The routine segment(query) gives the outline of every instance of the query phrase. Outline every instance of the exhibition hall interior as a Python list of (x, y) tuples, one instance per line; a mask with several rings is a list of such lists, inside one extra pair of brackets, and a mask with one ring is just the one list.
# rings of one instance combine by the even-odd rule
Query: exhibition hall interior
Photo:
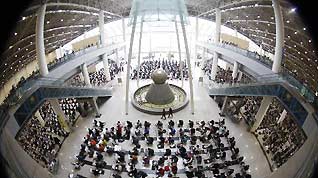
[(318, 60), (314, 37), (311, 29), (298, 12), (298, 7), (287, 0), (32, 0), (20, 13), (5, 41), (0, 60), (0, 161), (7, 178), (159, 178), (163, 177), (184, 178), (314, 178), (317, 174), (318, 152)]

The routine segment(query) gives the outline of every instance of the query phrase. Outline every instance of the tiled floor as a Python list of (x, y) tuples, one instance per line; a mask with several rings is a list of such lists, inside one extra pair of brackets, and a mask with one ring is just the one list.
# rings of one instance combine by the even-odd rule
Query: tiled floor
[[(267, 176), (271, 173), (267, 161), (255, 137), (251, 133), (247, 132), (247, 127), (243, 121), (239, 124), (233, 123), (230, 119), (225, 119), (226, 125), (230, 132), (230, 136), (235, 136), (237, 146), (240, 150), (240, 155), (245, 157), (244, 161), (250, 165), (250, 174), (255, 178), (261, 178)], [(100, 111), (103, 114), (99, 120), (106, 122), (106, 126), (114, 126), (118, 120), (123, 121), (129, 120), (135, 122), (139, 119), (142, 123), (147, 120), (154, 125), (160, 118), (160, 116), (155, 116), (142, 113), (133, 108), (133, 106), (129, 103), (129, 114), (125, 115), (124, 110), (125, 94), (125, 83), (119, 85), (114, 81), (113, 88), (114, 90), (113, 95), (106, 103), (101, 106)], [(194, 99), (195, 115), (191, 114), (189, 105), (184, 109), (174, 114), (174, 120), (184, 119), (186, 122), (190, 119), (196, 121), (201, 120), (205, 120), (207, 121), (212, 119), (216, 121), (220, 119), (218, 106), (208, 95), (206, 89), (206, 84), (197, 83), (200, 73), (196, 67), (195, 69), (196, 73), (195, 73), (193, 82), (194, 86)], [(60, 167), (56, 177), (60, 178), (67, 177), (68, 174), (73, 172), (73, 166), (70, 162), (74, 161), (74, 157), (79, 151), (84, 136), (87, 132), (86, 127), (92, 127), (93, 116), (92, 118), (79, 118), (79, 119), (74, 130), (66, 140), (60, 150), (58, 158), (60, 163)], [(89, 171), (90, 166), (86, 165), (76, 172), (87, 177), (95, 177)], [(135, 80), (130, 83), (131, 89), (131, 93), (137, 88)], [(112, 171), (106, 171), (105, 174), (99, 177), (111, 177)], [(186, 81), (183, 88), (188, 92), (188, 82)], [(149, 80), (147, 81), (141, 81), (141, 86), (152, 81)], [(180, 86), (182, 82), (172, 82)], [(183, 173), (177, 176), (180, 177), (186, 177)], [(164, 123), (166, 125), (169, 120), (168, 118)], [(105, 159), (108, 164), (112, 162)], [(149, 175), (149, 177), (155, 177), (155, 175)], [(123, 177), (128, 174), (122, 174)], [(122, 75), (124, 79), (124, 74), (122, 74)], [(127, 148), (128, 151), (131, 148)]]

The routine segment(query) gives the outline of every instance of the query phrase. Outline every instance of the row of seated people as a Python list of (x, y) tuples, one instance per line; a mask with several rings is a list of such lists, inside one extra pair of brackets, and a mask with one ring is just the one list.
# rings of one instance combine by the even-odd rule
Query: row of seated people
[(222, 40), (222, 42), (221, 43), (225, 45), (230, 45), (236, 47), (238, 47), (238, 44), (231, 42)]
[(74, 125), (78, 117), (78, 113), (80, 105), (75, 98), (63, 98), (65, 99), (60, 99), (59, 102), (60, 106), (65, 114), (68, 120), (69, 124), (70, 125)]
[[(234, 79), (233, 80), (232, 73), (233, 71), (228, 68), (226, 70), (218, 66), (217, 73), (214, 81), (217, 83), (223, 84), (228, 83), (249, 83), (252, 81), (250, 77), (249, 77), (244, 74), (242, 74), (242, 76), (240, 80), (239, 79), (239, 75)], [(211, 76), (212, 68), (212, 59), (205, 61), (205, 63), (203, 64), (201, 69), (203, 70), (204, 74), (210, 77)]]
[[(104, 70), (104, 68), (103, 68), (98, 71), (94, 72), (90, 72), (89, 75), (90, 81), (93, 86), (102, 86), (106, 84), (107, 84), (106, 76)], [(118, 73), (122, 70), (123, 70), (123, 67), (119, 67), (116, 62), (112, 60), (108, 60), (109, 62), (109, 69), (111, 80), (113, 80)], [(78, 74), (76, 75), (67, 81), (67, 83), (68, 85), (80, 87), (85, 86), (85, 84), (84, 79), (79, 75), (81, 74)]]
[(272, 167), (277, 168), (284, 164), (302, 145), (305, 141), (306, 137), (301, 127), (300, 128), (289, 113), (284, 119), (279, 121), (283, 108), (282, 104), (275, 98), (268, 109), (266, 114), (263, 119), (260, 125), (255, 132), (256, 134), (261, 140), (267, 154), (271, 155), (271, 159), (273, 163)]
[(56, 157), (57, 152), (61, 145), (63, 140), (70, 134), (64, 130), (61, 126), (57, 118), (57, 116), (48, 102), (45, 102), (38, 111), (40, 115), (34, 115), (27, 121), (19, 132), (17, 138), (19, 143), (26, 152), (35, 160), (44, 167), (48, 168), (50, 164)]
[(242, 113), (245, 120), (248, 125), (252, 126), (254, 124), (255, 120), (255, 115), (256, 115), (261, 104), (262, 98), (263, 97), (259, 97), (247, 96), (248, 97), (243, 97), (244, 103), (244, 104), (241, 108), (241, 113)]
[[(169, 60), (161, 59), (163, 60), (157, 59), (159, 60), (149, 60), (145, 61), (140, 64), (139, 73), (140, 80), (141, 79), (149, 79), (151, 78), (151, 74), (157, 69), (162, 68), (167, 74), (169, 79), (181, 79), (181, 74), (180, 65), (178, 61), (176, 60)], [(187, 66), (185, 63), (182, 69), (184, 79), (188, 79), (188, 73)], [(133, 70), (131, 75), (131, 79), (137, 79), (138, 75), (138, 66), (134, 69)]]
[[(207, 122), (204, 121), (196, 122), (189, 120), (188, 124), (184, 124), (182, 119), (177, 122), (170, 120), (166, 126), (160, 120), (153, 127), (147, 120), (143, 123), (138, 120), (135, 124), (129, 121), (122, 123), (118, 121), (115, 127), (107, 128), (105, 123), (94, 119), (93, 128), (89, 128), (83, 142), (80, 147), (80, 152), (76, 157), (75, 168), (79, 169), (86, 164), (96, 166), (90, 171), (96, 175), (104, 174), (104, 169), (110, 169), (115, 172), (113, 176), (119, 178), (121, 172), (126, 171), (130, 177), (148, 177), (144, 171), (137, 168), (137, 164), (141, 164), (145, 167), (149, 167), (148, 174), (150, 169), (159, 177), (166, 175), (170, 177), (179, 173), (184, 174), (188, 177), (206, 177), (204, 171), (212, 171), (214, 176), (220, 178), (224, 178), (233, 174), (236, 178), (252, 176), (247, 172), (250, 167), (243, 162), (243, 157), (239, 155), (239, 148), (237, 148), (235, 138), (229, 136), (229, 130), (226, 128), (224, 120), (217, 122), (212, 120)], [(129, 151), (120, 149), (119, 151), (117, 146), (131, 139), (131, 149)], [(115, 163), (106, 163), (105, 157), (115, 155)], [(165, 152), (156, 152), (165, 148)], [(148, 146), (141, 146), (142, 142)], [(156, 133), (157, 137), (150, 136)], [(239, 172), (233, 168), (238, 167)], [(227, 160), (227, 155), (232, 158)], [(182, 166), (176, 163), (182, 162)], [(156, 147), (154, 147), (156, 141)]]

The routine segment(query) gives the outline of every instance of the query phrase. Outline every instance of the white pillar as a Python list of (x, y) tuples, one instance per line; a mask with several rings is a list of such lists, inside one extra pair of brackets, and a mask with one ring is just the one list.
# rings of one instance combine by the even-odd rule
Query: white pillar
[[(122, 21), (122, 25), (123, 39), (124, 44), (126, 41), (126, 31), (125, 33), (126, 29), (125, 19), (123, 16)], [(124, 47), (124, 59), (126, 59), (127, 55), (126, 48), (126, 44)]]
[(194, 114), (194, 107), (193, 90), (193, 80), (191, 67), (190, 56), (188, 44), (187, 39), (185, 26), (183, 17), (181, 13), (179, 14), (180, 18), (181, 24), (184, 40), (184, 42), (186, 53), (186, 57), (188, 65), (189, 75), (190, 94), (190, 101), (191, 113)]
[(236, 81), (241, 81), (243, 74), (244, 73), (240, 71), (238, 75), (238, 80)]
[(71, 131), (68, 124), (67, 125), (66, 118), (68, 116), (66, 116), (59, 103), (58, 99), (49, 99), (49, 103), (50, 103), (53, 109), (57, 116), (58, 120), (61, 125), (63, 129), (69, 132)]
[(237, 77), (238, 73), (238, 66), (239, 66), (237, 61), (234, 62), (234, 63), (232, 75), (233, 80)]
[(85, 85), (89, 87), (92, 87), (92, 85), (91, 85), (88, 71), (86, 63), (83, 63), (82, 66), (82, 72), (84, 79)]
[(40, 75), (43, 76), (47, 76), (49, 72), (48, 70), (47, 63), (45, 55), (44, 35), (44, 22), (45, 18), (46, 4), (42, 4), (44, 5), (41, 5), (37, 13), (36, 30), (35, 29), (36, 33), (36, 54), (38, 62)]
[[(219, 8), (216, 8), (215, 13), (216, 13), (216, 17), (215, 32), (215, 36), (214, 40), (215, 44), (218, 44), (220, 40), (221, 23), (221, 12)], [(216, 80), (215, 79), (217, 73), (218, 59), (218, 53), (216, 52), (214, 52), (213, 59), (212, 67), (212, 71), (211, 76), (212, 80)]]
[(277, 123), (281, 123), (286, 117), (288, 113), (288, 112), (284, 109), (280, 116), (280, 117), (277, 122)]
[(273, 99), (273, 97), (268, 96), (264, 96), (258, 111), (257, 110), (257, 114), (255, 116), (255, 120), (256, 118), (255, 122), (252, 127), (250, 131), (253, 132), (258, 128), (262, 121)]
[[(128, 115), (129, 96), (129, 88), (130, 72), (130, 68), (132, 55), (133, 45), (135, 31), (136, 27), (137, 19), (137, 9), (136, 11), (133, 18), (132, 31), (130, 39), (130, 43), (128, 57), (127, 69), (126, 80), (126, 90), (125, 107), (125, 114)], [(138, 6), (138, 2), (137, 1), (136, 6), (137, 6)]]
[(221, 113), (219, 114), (224, 115), (225, 113), (224, 114), (225, 111), (226, 106), (227, 108), (227, 104), (229, 100), (228, 96), (225, 96), (224, 99), (221, 110)]
[(96, 100), (97, 100), (97, 97), (93, 97), (91, 101), (91, 104), (94, 108), (96, 113), (96, 117), (100, 117), (101, 115), (101, 114), (98, 107)]
[(143, 18), (142, 16), (140, 27), (139, 43), (138, 54), (137, 70), (137, 87), (139, 87), (139, 83), (140, 79), (138, 78), (140, 78), (139, 74), (140, 70), (140, 65), (141, 49), (142, 36), (143, 30)]
[(118, 47), (115, 51), (115, 56), (116, 54), (115, 59), (116, 57), (116, 63), (119, 68), (120, 65), (118, 51)]
[(283, 59), (283, 55), (284, 37), (284, 25), (282, 13), (278, 0), (272, 0), (274, 11), (275, 16), (276, 32), (276, 41), (274, 59), (272, 69), (272, 71), (276, 73), (280, 72), (282, 57)]
[(196, 24), (195, 29), (195, 35), (194, 50), (194, 61), (197, 62), (197, 44), (196, 44), (198, 41), (198, 31), (199, 25), (198, 20), (198, 16), (196, 16), (196, 22), (195, 26)]
[(177, 38), (178, 53), (179, 57), (179, 67), (181, 78), (181, 82), (182, 82), (181, 86), (182, 88), (184, 84), (183, 69), (183, 64), (181, 55), (181, 51), (180, 42), (178, 28), (177, 21), (175, 21), (175, 26)]
[[(105, 39), (104, 26), (104, 12), (101, 10), (99, 13), (99, 24), (100, 38), (100, 42), (102, 47), (105, 47), (106, 45)], [(104, 54), (101, 55), (103, 61), (104, 67), (104, 71), (106, 78), (107, 81), (110, 81), (111, 79), (109, 69), (108, 60), (106, 55)]]

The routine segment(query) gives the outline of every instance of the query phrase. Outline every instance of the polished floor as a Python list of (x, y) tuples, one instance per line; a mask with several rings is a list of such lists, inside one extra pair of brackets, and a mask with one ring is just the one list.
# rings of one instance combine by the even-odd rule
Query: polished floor
[[(259, 144), (253, 135), (247, 131), (247, 126), (243, 121), (238, 124), (234, 123), (225, 117), (225, 123), (230, 132), (230, 136), (234, 136), (236, 139), (236, 144), (240, 151), (240, 155), (245, 156), (244, 160), (250, 167), (250, 174), (255, 178), (260, 178), (265, 177), (271, 174), (266, 158), (263, 153)], [(149, 115), (138, 111), (129, 103), (129, 114), (125, 116), (125, 83), (120, 84), (119, 85), (115, 79), (111, 84), (113, 87), (113, 96), (105, 103), (100, 107), (100, 111), (103, 115), (98, 119), (105, 122), (107, 127), (115, 126), (118, 120), (123, 121), (129, 120), (135, 122), (139, 119), (142, 123), (147, 120), (154, 125), (160, 118), (160, 116)], [(88, 127), (92, 127), (93, 116), (86, 118), (79, 118), (71, 134), (65, 141), (58, 155), (59, 163), (59, 169), (55, 177), (61, 178), (66, 177), (71, 173), (78, 174), (88, 177), (96, 177), (89, 172), (90, 166), (86, 165), (77, 171), (74, 171), (71, 162), (75, 160), (75, 155), (79, 152), (80, 146), (86, 133)], [(199, 121), (203, 120), (207, 121), (212, 119), (216, 121), (220, 120), (219, 109), (216, 103), (207, 95), (207, 83), (202, 84), (198, 82), (198, 79), (201, 74), (196, 67), (193, 81), (194, 87), (194, 101), (195, 115), (190, 114), (190, 104), (184, 109), (174, 114), (173, 120), (184, 119), (186, 122), (190, 119), (195, 121)], [(131, 93), (137, 89), (136, 81), (130, 81)], [(106, 170), (105, 174), (99, 177), (111, 177), (112, 171)], [(108, 158), (104, 155), (107, 164), (112, 164), (115, 158)], [(121, 145), (127, 150), (131, 149), (130, 141), (129, 143), (125, 142), (125, 145)], [(189, 86), (188, 81), (185, 81), (183, 87), (188, 93)], [(181, 81), (168, 81), (179, 86), (181, 86)], [(149, 80), (145, 81), (141, 81), (140, 86), (152, 82)], [(177, 177), (186, 177), (185, 174), (178, 174)], [(149, 174), (149, 177), (156, 177), (156, 174)], [(126, 173), (122, 173), (122, 177), (128, 177)], [(165, 126), (170, 119), (164, 121)], [(125, 78), (123, 73), (121, 78)], [(207, 174), (208, 177), (212, 177)]]

